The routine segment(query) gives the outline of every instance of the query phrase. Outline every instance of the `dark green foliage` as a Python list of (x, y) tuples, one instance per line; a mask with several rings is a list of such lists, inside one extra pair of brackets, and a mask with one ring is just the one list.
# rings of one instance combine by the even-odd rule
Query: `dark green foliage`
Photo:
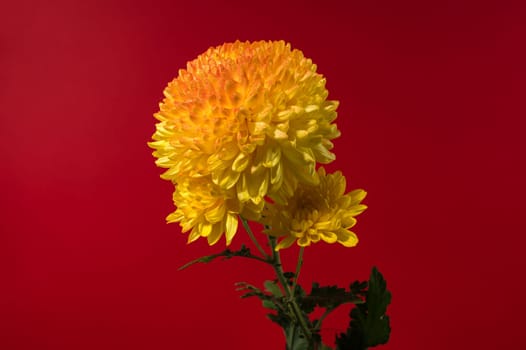
[[(350, 312), (351, 321), (346, 333), (341, 334), (336, 338), (337, 350), (364, 350), (371, 347), (387, 343), (390, 333), (390, 329), (389, 318), (386, 314), (387, 308), (391, 301), (391, 294), (386, 287), (386, 282), (380, 272), (373, 267), (368, 284), (368, 289), (365, 293), (365, 303), (356, 305)], [(363, 291), (363, 284), (355, 284), (351, 284), (351, 290), (362, 293)]]
[(315, 307), (319, 307), (329, 309), (334, 309), (340, 305), (346, 303), (360, 303), (363, 301), (356, 294), (351, 291), (346, 291), (345, 288), (340, 288), (336, 286), (328, 286), (320, 287), (318, 283), (314, 282), (312, 286), (311, 293), (300, 300), (300, 305), (307, 313), (311, 313)]
[[(181, 270), (197, 263), (208, 263), (218, 258), (229, 259), (236, 257), (246, 258), (263, 262), (272, 266), (277, 273), (278, 279), (264, 281), (264, 290), (243, 281), (236, 284), (237, 290), (243, 292), (241, 298), (257, 297), (268, 311), (267, 317), (282, 328), (287, 340), (287, 350), (331, 350), (331, 348), (323, 344), (320, 334), (323, 321), (327, 315), (340, 306), (347, 303), (356, 304), (350, 313), (349, 327), (345, 333), (341, 333), (336, 339), (336, 350), (365, 350), (371, 347), (387, 343), (390, 333), (389, 318), (386, 314), (387, 308), (391, 301), (391, 293), (387, 290), (386, 281), (377, 269), (373, 267), (369, 281), (356, 281), (351, 283), (348, 290), (335, 285), (327, 286), (321, 286), (314, 281), (309, 294), (297, 283), (296, 272), (282, 272), (280, 260), (269, 256), (262, 257), (252, 254), (244, 244), (238, 251), (227, 249), (217, 254), (202, 257), (182, 266)], [(311, 315), (317, 308), (325, 309), (323, 315), (317, 320), (312, 320)]]

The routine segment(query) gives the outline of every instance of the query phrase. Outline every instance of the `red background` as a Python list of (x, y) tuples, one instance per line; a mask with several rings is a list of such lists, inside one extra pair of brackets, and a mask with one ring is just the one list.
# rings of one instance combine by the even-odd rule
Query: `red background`
[[(523, 333), (525, 308), (524, 255), (524, 108), (514, 99), (524, 98), (524, 8), (504, 3), (498, 5), (476, 1), (394, 1), (214, 2), (168, 1), (4, 1), (0, 7), (0, 181), (0, 349), (282, 349), (284, 344), (279, 328), (267, 320), (258, 300), (241, 300), (232, 283), (243, 280), (257, 284), (273, 276), (269, 269), (256, 263), (229, 260), (178, 272), (176, 268), (193, 258), (223, 249), (200, 242), (188, 246), (177, 225), (165, 225), (164, 218), (172, 209), (170, 184), (162, 181), (146, 143), (154, 132), (154, 114), (164, 87), (186, 63), (211, 46), (234, 40), (283, 39), (310, 56), (327, 79), (330, 98), (340, 100), (338, 124), (343, 136), (335, 142), (337, 159), (329, 169), (342, 169), (349, 179), (349, 189), (361, 187), (369, 191), (366, 201), (370, 208), (360, 217), (356, 231), (362, 241), (355, 249), (320, 244), (307, 250), (302, 282), (309, 286), (313, 280), (345, 286), (350, 280), (366, 278), (371, 267), (376, 264), (386, 277), (393, 294), (391, 342), (384, 349), (526, 349)], [(328, 319), (326, 335), (345, 327), (347, 308)], [(238, 232), (235, 245), (246, 241), (244, 232)]]

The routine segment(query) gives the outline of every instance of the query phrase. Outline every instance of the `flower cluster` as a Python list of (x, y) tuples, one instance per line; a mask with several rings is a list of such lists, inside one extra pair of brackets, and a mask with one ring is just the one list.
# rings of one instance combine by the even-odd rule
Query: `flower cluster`
[[(281, 210), (293, 216), (299, 215), (287, 204), (299, 206), (300, 197), (308, 192), (307, 188), (317, 188), (320, 195), (331, 194), (325, 201), (337, 200), (329, 211), (334, 210), (330, 227), (318, 229), (319, 233), (300, 235), (297, 226), (290, 227), (273, 221), (273, 229), (267, 233), (282, 237), (290, 235), (302, 245), (321, 239), (351, 245), (355, 236), (347, 231), (356, 214), (351, 209), (361, 195), (341, 196), (341, 174), (327, 177), (323, 171), (316, 171), (317, 163), (326, 164), (335, 159), (331, 140), (339, 136), (340, 132), (334, 123), (338, 102), (329, 100), (324, 77), (316, 72), (316, 65), (299, 51), (282, 41), (236, 42), (211, 48), (188, 64), (166, 88), (159, 112), (154, 115), (158, 121), (151, 143), (157, 166), (168, 169), (160, 176), (176, 185), (173, 199), (177, 210), (167, 217), (168, 222), (179, 222), (184, 233), (189, 231), (188, 242), (204, 237), (213, 245), (225, 234), (227, 246), (237, 231), (237, 216), (261, 222), (269, 219), (261, 215), (266, 211)], [(284, 238), (280, 247), (290, 246), (293, 238)], [(284, 213), (278, 217), (289, 220)], [(317, 228), (321, 225), (317, 217)]]
[(331, 140), (341, 135), (334, 122), (338, 102), (328, 100), (324, 77), (316, 72), (316, 66), (300, 52), (282, 41), (272, 42), (261, 41), (252, 43), (238, 41), (209, 49), (187, 65), (186, 70), (180, 70), (177, 78), (170, 82), (164, 92), (165, 97), (155, 117), (159, 120), (150, 147), (155, 149), (156, 165), (168, 169), (161, 177), (175, 184), (174, 202), (178, 210), (168, 217), (169, 222), (180, 222), (185, 232), (191, 230), (189, 242), (202, 235), (212, 244), (225, 231), (228, 245), (235, 231), (237, 214), (256, 221), (261, 216), (266, 197), (283, 204), (292, 196), (299, 183), (316, 185), (320, 183), (315, 164), (331, 162), (335, 157), (330, 151), (333, 146)]

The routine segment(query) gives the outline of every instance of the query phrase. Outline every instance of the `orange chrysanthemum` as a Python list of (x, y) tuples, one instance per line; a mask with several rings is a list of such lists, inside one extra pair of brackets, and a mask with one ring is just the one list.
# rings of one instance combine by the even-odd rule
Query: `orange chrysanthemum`
[(367, 196), (365, 190), (355, 190), (345, 195), (346, 179), (340, 172), (326, 175), (325, 170), (321, 167), (318, 171), (321, 182), (317, 185), (299, 185), (293, 197), (289, 199), (287, 205), (267, 203), (265, 213), (261, 221), (269, 228), (264, 231), (269, 235), (282, 238), (276, 247), (276, 250), (289, 247), (296, 241), (298, 245), (304, 247), (321, 240), (331, 244), (337, 242), (347, 247), (353, 247), (359, 242), (355, 233), (349, 230), (357, 223), (355, 217), (368, 208), (360, 202)]
[[(328, 93), (325, 87), (325, 78), (316, 72), (316, 66), (299, 51), (291, 49), (290, 45), (283, 42), (241, 42), (237, 41), (210, 49), (189, 63), (186, 70), (180, 70), (177, 78), (170, 83), (164, 92), (165, 97), (156, 116), (159, 121), (150, 146), (155, 149), (156, 165), (167, 169), (162, 177), (175, 183), (179, 198), (192, 198), (185, 210), (179, 210), (169, 220), (179, 221), (187, 228), (195, 229), (195, 235), (209, 236), (209, 226), (199, 218), (207, 217), (190, 210), (194, 204), (205, 214), (207, 206), (183, 191), (195, 191), (180, 185), (182, 181), (191, 182), (194, 178), (215, 187), (231, 202), (235, 201), (240, 214), (244, 215), (245, 208), (250, 207), (251, 214), (256, 216), (263, 208), (265, 196), (283, 204), (292, 195), (298, 183), (317, 184), (319, 180), (315, 163), (330, 163), (334, 158), (331, 140), (340, 135), (335, 124), (337, 102), (327, 100)], [(225, 209), (222, 222), (229, 223), (233, 220)], [(176, 205), (184, 201), (177, 200)]]

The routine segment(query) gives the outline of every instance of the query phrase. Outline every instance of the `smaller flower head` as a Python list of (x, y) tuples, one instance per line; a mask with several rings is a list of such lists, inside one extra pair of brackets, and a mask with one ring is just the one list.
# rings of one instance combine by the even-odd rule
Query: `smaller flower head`
[(276, 247), (276, 250), (289, 247), (296, 241), (298, 245), (304, 247), (321, 240), (331, 244), (337, 242), (347, 247), (353, 247), (359, 242), (355, 233), (349, 230), (357, 223), (355, 217), (368, 208), (360, 202), (366, 197), (366, 192), (360, 189), (344, 194), (346, 186), (346, 178), (339, 172), (326, 175), (325, 170), (321, 167), (318, 171), (320, 180), (319, 184), (314, 186), (303, 184), (299, 185), (292, 198), (289, 199), (287, 204), (276, 203), (267, 205), (261, 222), (269, 227), (265, 232), (270, 235), (282, 238)]
[(210, 179), (205, 177), (199, 178), (184, 177), (176, 184), (176, 188), (173, 195), (173, 200), (177, 210), (167, 216), (167, 223), (179, 222), (183, 233), (190, 231), (188, 238), (188, 243), (194, 242), (200, 237), (205, 237), (210, 245), (216, 244), (224, 233), (228, 247), (237, 231), (238, 223), (238, 215), (242, 214), (245, 218), (254, 219), (258, 217), (263, 208), (263, 203), (256, 205), (250, 202), (244, 204), (239, 202), (233, 189), (225, 191), (213, 183)]
[(178, 207), (176, 211), (167, 216), (168, 223), (180, 222), (183, 233), (191, 230), (188, 239), (188, 244), (194, 241), (201, 237), (206, 237), (210, 245), (216, 244), (224, 232), (226, 236), (227, 244), (229, 244), (237, 229), (237, 216), (239, 209), (236, 202), (229, 201), (227, 194), (223, 193), (209, 181), (202, 178), (195, 179), (191, 178), (186, 178), (177, 184), (173, 196), (174, 204)]

